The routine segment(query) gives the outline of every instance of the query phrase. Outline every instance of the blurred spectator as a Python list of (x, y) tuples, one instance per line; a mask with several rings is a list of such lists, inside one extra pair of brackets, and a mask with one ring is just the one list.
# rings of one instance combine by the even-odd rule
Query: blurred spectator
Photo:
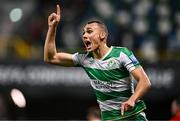
[(174, 100), (173, 101), (171, 105), (171, 111), (173, 116), (172, 117), (170, 120), (171, 121), (180, 121), (180, 97), (179, 97)]
[(143, 59), (152, 63), (155, 62), (157, 62), (158, 58), (157, 53), (157, 46), (155, 40), (156, 42), (156, 38), (153, 36), (147, 36), (145, 39), (144, 43), (143, 41), (141, 47), (140, 46), (141, 55)]
[(172, 35), (168, 41), (168, 51), (172, 52), (170, 53), (180, 52), (180, 29), (177, 29), (173, 35)]
[(101, 114), (100, 110), (98, 106), (92, 106), (88, 109), (87, 116), (87, 121), (101, 121)]

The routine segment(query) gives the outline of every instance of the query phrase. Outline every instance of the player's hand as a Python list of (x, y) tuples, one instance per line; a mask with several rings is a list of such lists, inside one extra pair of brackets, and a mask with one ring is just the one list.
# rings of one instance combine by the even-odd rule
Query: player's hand
[(135, 101), (129, 99), (129, 100), (126, 101), (121, 104), (121, 109), (120, 107), (121, 111), (121, 115), (124, 115), (124, 112), (129, 110), (133, 108), (135, 104)]
[(61, 18), (61, 13), (60, 15), (61, 10), (60, 12), (60, 7), (61, 6), (57, 5), (57, 9), (56, 13), (53, 13), (49, 15), (48, 20), (48, 26), (51, 27), (56, 27), (58, 24)]

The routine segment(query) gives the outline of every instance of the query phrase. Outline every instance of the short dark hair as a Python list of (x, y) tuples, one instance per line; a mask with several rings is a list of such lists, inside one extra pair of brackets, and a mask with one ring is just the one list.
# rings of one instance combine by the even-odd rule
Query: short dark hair
[(105, 31), (106, 35), (106, 39), (108, 36), (108, 31), (107, 27), (104, 22), (103, 22), (99, 20), (91, 20), (86, 23), (88, 24), (96, 23)]

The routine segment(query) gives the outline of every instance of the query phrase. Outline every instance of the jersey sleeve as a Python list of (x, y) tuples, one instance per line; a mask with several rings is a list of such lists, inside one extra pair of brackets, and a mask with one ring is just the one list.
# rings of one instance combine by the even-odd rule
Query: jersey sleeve
[(72, 56), (72, 59), (75, 65), (78, 66), (83, 66), (84, 61), (86, 56), (86, 54), (82, 54), (78, 52), (76, 54), (75, 52)]
[(123, 66), (130, 72), (134, 70), (136, 68), (140, 66), (140, 64), (138, 60), (136, 58), (132, 52), (133, 51), (131, 51), (126, 48), (120, 53), (120, 59)]

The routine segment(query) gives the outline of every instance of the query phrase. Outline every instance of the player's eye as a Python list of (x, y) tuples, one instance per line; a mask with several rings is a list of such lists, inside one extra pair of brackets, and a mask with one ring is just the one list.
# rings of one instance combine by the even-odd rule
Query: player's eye
[(90, 30), (87, 30), (87, 33), (92, 33), (94, 31)]

